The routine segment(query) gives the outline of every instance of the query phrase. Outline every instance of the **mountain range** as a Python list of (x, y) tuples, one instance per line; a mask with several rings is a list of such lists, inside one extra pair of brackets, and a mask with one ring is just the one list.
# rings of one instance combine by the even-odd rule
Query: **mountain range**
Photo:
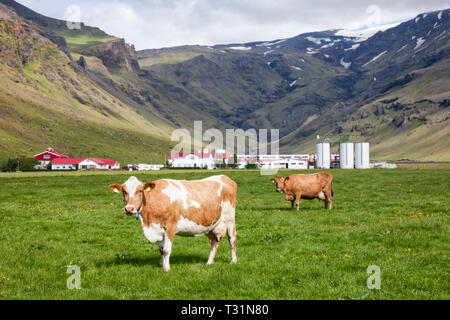
[(194, 120), (202, 120), (204, 128), (280, 129), (280, 145), (283, 153), (307, 153), (314, 150), (317, 135), (332, 142), (337, 152), (337, 143), (343, 141), (369, 141), (373, 159), (403, 160), (450, 161), (450, 45), (450, 10), (423, 13), (413, 19), (387, 28), (361, 31), (331, 30), (302, 34), (292, 38), (259, 42), (204, 46), (186, 46), (138, 51), (124, 40), (107, 34), (98, 28), (81, 25), (81, 29), (69, 29), (66, 22), (41, 15), (12, 0), (0, 0), (0, 158), (22, 155), (32, 155), (49, 146), (67, 155), (112, 158), (125, 162), (161, 162), (174, 143), (169, 140), (175, 128), (192, 128)]

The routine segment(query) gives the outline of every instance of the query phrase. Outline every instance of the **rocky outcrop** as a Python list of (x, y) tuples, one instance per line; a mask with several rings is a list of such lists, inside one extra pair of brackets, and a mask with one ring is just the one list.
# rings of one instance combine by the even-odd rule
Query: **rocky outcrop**
[(116, 39), (100, 45), (90, 48), (84, 53), (89, 56), (94, 56), (100, 58), (105, 66), (111, 69), (118, 69), (116, 68), (124, 69), (129, 72), (134, 72), (138, 73), (141, 71), (138, 63), (135, 49), (133, 45), (128, 45), (124, 39)]

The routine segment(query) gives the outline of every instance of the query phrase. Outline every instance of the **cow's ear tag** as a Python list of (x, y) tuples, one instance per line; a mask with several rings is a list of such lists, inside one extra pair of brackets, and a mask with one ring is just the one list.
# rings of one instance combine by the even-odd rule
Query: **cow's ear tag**
[(119, 188), (114, 188), (114, 193), (119, 193), (121, 192), (117, 189)]
[(151, 191), (151, 187), (147, 187), (145, 190), (146, 192), (150, 192)]

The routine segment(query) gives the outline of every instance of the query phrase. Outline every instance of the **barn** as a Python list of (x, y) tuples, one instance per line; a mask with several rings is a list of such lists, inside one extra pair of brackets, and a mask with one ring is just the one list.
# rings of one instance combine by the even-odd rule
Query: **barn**
[(52, 160), (52, 170), (70, 171), (73, 170), (116, 170), (120, 169), (120, 163), (117, 161), (108, 159), (90, 158), (61, 158)]
[(57, 159), (61, 159), (68, 158), (68, 156), (62, 154), (57, 152), (52, 148), (47, 148), (45, 152), (35, 155), (34, 158), (39, 161), (39, 166), (37, 166), (41, 169), (45, 169), (53, 160)]

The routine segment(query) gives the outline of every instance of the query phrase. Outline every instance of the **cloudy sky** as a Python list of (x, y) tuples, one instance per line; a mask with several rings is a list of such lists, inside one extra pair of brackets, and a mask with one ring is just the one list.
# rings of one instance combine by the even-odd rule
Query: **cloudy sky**
[(100, 27), (109, 34), (124, 38), (138, 49), (157, 48), (188, 44), (196, 44), (207, 45), (281, 39), (307, 32), (341, 28), (348, 29), (357, 29), (411, 19), (419, 13), (449, 8), (450, 0), (368, 0), (315, 0), (311, 1), (303, 0), (132, 0), (128, 1), (116, 0), (111, 1), (101, 0), (17, 0), (22, 4), (44, 15), (72, 21), (80, 20), (88, 25)]

